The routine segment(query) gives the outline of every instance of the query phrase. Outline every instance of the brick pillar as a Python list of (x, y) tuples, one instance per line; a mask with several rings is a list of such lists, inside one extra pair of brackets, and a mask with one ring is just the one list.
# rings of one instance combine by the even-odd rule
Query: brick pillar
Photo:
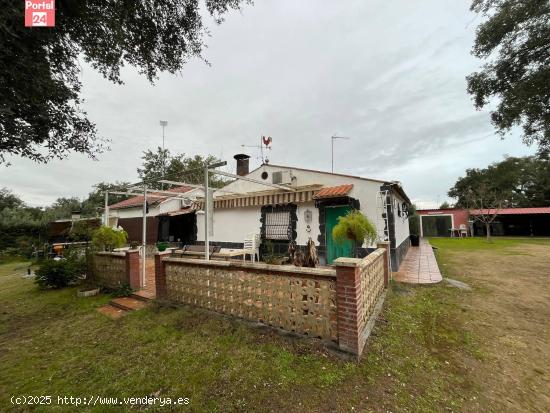
[(359, 267), (360, 259), (346, 258), (339, 258), (334, 261), (336, 268), (337, 327), (338, 333), (338, 341), (340, 349), (356, 354), (358, 358), (362, 351), (361, 339), (359, 330), (360, 316), (359, 311), (361, 288), (360, 272)]
[(167, 257), (171, 251), (157, 252), (154, 257), (155, 263), (155, 282), (156, 300), (166, 300), (167, 298), (166, 280), (165, 265), (162, 260), (162, 259)]
[(391, 257), (390, 242), (386, 241), (381, 241), (377, 243), (377, 248), (381, 248), (385, 250), (384, 271), (384, 284), (387, 289), (387, 286), (388, 288), (389, 282), (393, 277), (392, 278), (391, 265)]
[(126, 252), (125, 260), (126, 258), (126, 276), (129, 284), (132, 289), (137, 290), (141, 289), (140, 274), (140, 263), (139, 250), (130, 250)]

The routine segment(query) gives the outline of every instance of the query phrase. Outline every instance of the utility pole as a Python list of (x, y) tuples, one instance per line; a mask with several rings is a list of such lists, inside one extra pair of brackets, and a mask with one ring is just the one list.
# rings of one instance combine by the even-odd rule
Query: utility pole
[[(162, 126), (162, 179), (165, 179), (165, 167), (166, 169), (165, 160), (165, 152), (164, 154), (165, 146), (165, 128), (169, 122), (161, 120), (160, 123), (161, 128)], [(163, 189), (164, 183), (161, 183), (161, 189)]]
[(333, 136), (331, 138), (331, 155), (332, 153), (331, 160), (331, 172), (334, 173), (334, 141), (337, 139), (343, 139), (348, 140), (351, 138), (347, 137)]

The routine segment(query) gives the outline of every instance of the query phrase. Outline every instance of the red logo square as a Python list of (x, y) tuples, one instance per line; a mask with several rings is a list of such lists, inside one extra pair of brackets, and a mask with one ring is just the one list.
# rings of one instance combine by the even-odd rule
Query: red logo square
[(25, 0), (25, 27), (55, 27), (55, 0)]

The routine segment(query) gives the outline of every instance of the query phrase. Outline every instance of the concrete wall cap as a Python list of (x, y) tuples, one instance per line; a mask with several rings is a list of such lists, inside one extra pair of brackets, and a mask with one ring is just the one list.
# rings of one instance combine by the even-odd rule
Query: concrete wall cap
[(301, 275), (336, 277), (336, 270), (331, 268), (320, 268), (298, 267), (291, 265), (276, 265), (261, 263), (257, 263), (237, 261), (223, 261), (211, 260), (207, 261), (203, 259), (175, 258), (166, 258), (161, 261), (165, 262), (196, 265), (204, 266), (227, 267), (255, 270), (286, 273)]

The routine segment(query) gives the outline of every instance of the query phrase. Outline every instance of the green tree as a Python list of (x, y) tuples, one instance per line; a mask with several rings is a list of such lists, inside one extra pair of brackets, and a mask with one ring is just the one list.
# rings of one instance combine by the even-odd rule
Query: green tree
[(472, 195), (470, 191), (479, 192), (481, 187), (485, 193), (498, 193), (507, 206), (514, 207), (534, 207), (550, 205), (550, 161), (547, 156), (506, 157), (503, 161), (491, 164), (486, 168), (479, 168), (467, 169), (465, 177), (460, 177), (449, 191), (448, 195), (457, 200), (456, 206), (464, 208), (468, 207), (468, 197)]
[[(127, 182), (121, 182), (117, 181), (114, 183), (109, 183), (103, 182), (93, 185), (93, 189), (89, 194), (87, 199), (82, 202), (82, 214), (88, 216), (95, 216), (98, 212), (104, 208), (105, 202), (105, 191), (126, 192), (131, 183)], [(109, 194), (108, 200), (110, 205), (116, 203), (120, 202), (132, 196), (113, 194)]]
[(6, 208), (12, 209), (22, 207), (24, 204), (22, 200), (16, 195), (12, 193), (12, 191), (5, 187), (0, 189), (0, 212)]
[[(208, 164), (219, 162), (219, 159), (211, 155), (205, 157), (198, 155), (187, 157), (183, 154), (178, 154), (172, 155), (169, 150), (158, 147), (156, 151), (148, 150), (143, 153), (142, 159), (143, 163), (137, 170), (139, 176), (142, 181), (146, 182), (149, 187), (161, 190), (162, 184), (157, 181), (164, 179), (200, 185), (204, 183), (204, 174), (203, 167)], [(220, 187), (228, 182), (219, 176), (210, 174), (210, 185), (213, 187)]]
[(439, 209), (447, 209), (451, 208), (451, 205), (446, 201), (444, 201), (439, 207)]
[(106, 226), (102, 226), (94, 231), (92, 235), (92, 242), (95, 247), (103, 251), (107, 251), (124, 246), (127, 242), (128, 235), (125, 230), (119, 229), (114, 229)]
[[(125, 65), (133, 66), (152, 83), (160, 72), (179, 73), (187, 61), (193, 58), (203, 59), (201, 55), (208, 31), (203, 22), (199, 0), (79, 1), (57, 0), (56, 5), (56, 28), (24, 28), (24, 9), (22, 0), (5, 0), (0, 9), (0, 143), (0, 163), (7, 162), (6, 155), (17, 155), (45, 163), (54, 157), (64, 158), (72, 151), (94, 156), (105, 149), (106, 141), (98, 137), (95, 126), (87, 117), (81, 106), (80, 58), (113, 83), (122, 83), (120, 69)], [(219, 24), (230, 9), (238, 9), (243, 0), (205, 0), (205, 9)]]
[(377, 232), (375, 226), (359, 211), (355, 210), (342, 217), (338, 217), (338, 222), (334, 227), (332, 231), (332, 236), (335, 242), (341, 244), (350, 239), (353, 243), (354, 250), (356, 256), (357, 248), (355, 247), (362, 245), (365, 240), (369, 246), (371, 244), (377, 239)]
[(550, 150), (550, 3), (546, 0), (473, 0), (471, 9), (488, 18), (478, 27), (472, 54), (485, 61), (481, 70), (467, 77), (468, 91), (473, 97), (476, 108), (480, 109), (487, 105), (492, 98), (497, 98), (498, 104), (491, 114), (491, 120), (501, 137), (514, 126), (522, 125), (524, 142), (528, 144), (536, 142), (541, 150)]

